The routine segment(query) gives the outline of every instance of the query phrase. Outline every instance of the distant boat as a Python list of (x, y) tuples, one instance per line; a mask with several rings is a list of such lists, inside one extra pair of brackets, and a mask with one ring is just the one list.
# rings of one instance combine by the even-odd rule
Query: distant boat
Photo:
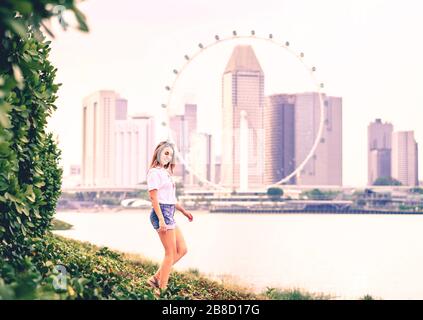
[(151, 206), (151, 202), (147, 200), (138, 198), (133, 198), (131, 199), (125, 199), (121, 201), (121, 205), (124, 207), (135, 208), (150, 208)]

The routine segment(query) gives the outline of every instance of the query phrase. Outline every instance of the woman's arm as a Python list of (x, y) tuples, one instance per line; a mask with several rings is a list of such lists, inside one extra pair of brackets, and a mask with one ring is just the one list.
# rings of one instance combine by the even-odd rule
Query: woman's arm
[(190, 221), (194, 220), (193, 219), (193, 217), (191, 213), (186, 210), (178, 203), (177, 202), (175, 206), (176, 208), (176, 209), (183, 213), (189, 220)]
[(164, 217), (162, 212), (158, 201), (158, 197), (157, 193), (158, 193), (157, 189), (154, 189), (149, 191), (149, 196), (152, 203), (152, 205), (158, 217), (160, 225), (165, 225)]
[(184, 215), (186, 211), (183, 207), (181, 207), (183, 206), (178, 203), (177, 202), (175, 206), (176, 208), (176, 209), (183, 213)]

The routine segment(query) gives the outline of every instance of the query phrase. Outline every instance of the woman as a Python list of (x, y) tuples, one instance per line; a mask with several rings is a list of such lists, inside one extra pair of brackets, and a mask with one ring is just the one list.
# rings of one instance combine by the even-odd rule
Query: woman
[(174, 159), (174, 146), (169, 142), (163, 141), (158, 144), (155, 150), (153, 156), (147, 175), (147, 182), (149, 194), (153, 208), (150, 215), (150, 220), (153, 226), (157, 231), (165, 251), (165, 255), (161, 265), (157, 272), (147, 281), (150, 285), (156, 288), (156, 294), (160, 294), (162, 290), (166, 290), (172, 265), (174, 264), (187, 253), (187, 248), (181, 231), (174, 219), (174, 213), (176, 209), (183, 213), (190, 221), (194, 220), (192, 214), (185, 210), (177, 201), (175, 191), (175, 184), (172, 179), (173, 170), (175, 166)]

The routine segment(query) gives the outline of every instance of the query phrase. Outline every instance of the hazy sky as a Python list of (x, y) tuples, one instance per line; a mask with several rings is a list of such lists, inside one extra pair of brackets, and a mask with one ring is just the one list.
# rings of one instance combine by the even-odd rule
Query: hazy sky
[[(63, 32), (54, 24), (56, 38), (52, 44), (51, 60), (58, 69), (57, 81), (63, 83), (59, 92), (58, 109), (49, 122), (49, 128), (59, 135), (66, 173), (70, 164), (81, 164), (81, 110), (83, 97), (99, 89), (113, 89), (129, 100), (129, 113), (145, 112), (154, 113), (160, 110), (160, 104), (166, 102), (167, 94), (164, 88), (175, 78), (171, 70), (180, 68), (184, 62), (183, 56), (197, 51), (199, 42), (206, 44), (214, 42), (214, 35), (229, 36), (233, 29), (246, 36), (253, 28), (259, 36), (272, 33), (279, 42), (289, 41), (296, 52), (304, 51), (307, 64), (317, 66), (317, 78), (325, 83), (325, 93), (343, 98), (343, 185), (364, 185), (367, 180), (367, 124), (376, 118), (393, 123), (395, 130), (415, 130), (417, 143), (423, 143), (423, 132), (421, 128), (423, 100), (423, 46), (421, 39), (423, 3), (417, 0), (363, 0), (345, 1), (327, 0), (251, 1), (241, 0), (211, 1), (189, 0), (171, 1), (89, 0), (78, 6), (87, 16), (91, 33), (85, 34), (72, 30)], [(208, 110), (218, 119), (221, 83), (220, 78), (234, 44), (211, 48), (189, 66), (176, 91), (178, 101), (197, 102), (199, 106), (200, 128), (207, 132), (216, 122), (205, 121)], [(266, 93), (311, 90), (310, 81), (301, 70), (302, 65), (281, 49), (253, 41), (253, 45), (265, 73)], [(423, 154), (419, 162), (422, 169)], [(276, 55), (281, 59), (273, 60)]]

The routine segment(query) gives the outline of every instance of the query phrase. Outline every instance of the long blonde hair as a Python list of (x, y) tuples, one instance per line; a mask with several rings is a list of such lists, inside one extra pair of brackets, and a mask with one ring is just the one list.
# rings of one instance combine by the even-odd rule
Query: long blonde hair
[[(155, 167), (160, 166), (160, 164), (157, 160), (158, 150), (159, 152), (160, 147), (167, 143), (170, 143), (167, 141), (161, 141), (157, 146), (153, 154), (152, 160), (150, 164), (150, 168), (154, 168)], [(170, 168), (171, 173), (173, 174), (174, 168), (177, 165), (173, 162), (175, 161), (171, 161), (162, 167), (164, 167), (166, 169)], [(173, 159), (175, 158), (175, 154), (173, 154)]]

